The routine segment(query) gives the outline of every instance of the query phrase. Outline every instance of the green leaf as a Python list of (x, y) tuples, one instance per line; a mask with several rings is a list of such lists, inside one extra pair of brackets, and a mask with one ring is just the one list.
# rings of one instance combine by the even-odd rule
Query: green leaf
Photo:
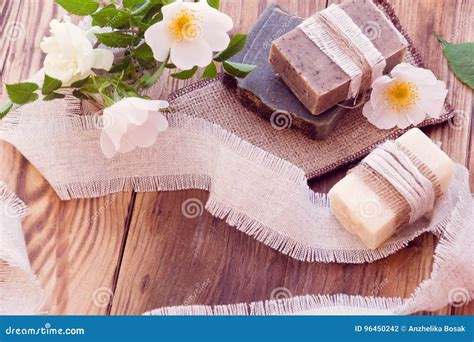
[(168, 69), (174, 69), (178, 67), (174, 64), (172, 63), (168, 63), (164, 66)]
[(143, 86), (144, 88), (148, 88), (155, 84), (163, 72), (167, 63), (169, 59), (169, 55), (168, 55), (165, 61), (161, 63), (161, 64), (157, 70), (152, 75), (147, 71), (145, 71), (142, 77), (139, 82), (139, 86)]
[(54, 91), (55, 90), (61, 87), (62, 83), (61, 81), (49, 76), (46, 73), (44, 79), (44, 80), (42, 88), (42, 94), (44, 95), (48, 95)]
[(141, 17), (133, 16), (131, 18), (131, 25), (134, 26), (138, 27), (140, 31), (145, 32), (151, 25), (152, 24), (142, 21)]
[(222, 65), (223, 65), (225, 71), (230, 74), (234, 76), (239, 78), (243, 78), (245, 77), (251, 72), (256, 69), (257, 66), (255, 65), (244, 64), (226, 61), (224, 61)]
[(79, 88), (88, 83), (91, 82), (91, 78), (89, 77), (73, 82), (70, 86), (74, 88)]
[(191, 69), (187, 70), (185, 70), (175, 73), (171, 74), (170, 76), (177, 79), (183, 80), (191, 78), (196, 72), (198, 69), (198, 67), (196, 66)]
[(130, 19), (130, 14), (122, 10), (117, 9), (113, 7), (106, 7), (90, 16), (94, 19), (94, 24), (102, 27), (106, 27), (119, 28), (124, 26), (128, 24)]
[(206, 67), (206, 68), (201, 76), (201, 78), (212, 78), (216, 77), (217, 73), (217, 68), (213, 61)]
[(65, 94), (58, 93), (56, 92), (52, 92), (43, 98), (44, 101), (50, 101), (56, 99), (61, 99), (65, 97)]
[(472, 89), (474, 89), (474, 42), (471, 42), (459, 44), (453, 44), (448, 42), (439, 35), (435, 34), (443, 49), (443, 53), (447, 60), (450, 68), (459, 80), (464, 83)]
[(219, 9), (220, 5), (220, 0), (207, 0), (208, 4), (212, 7), (216, 9)]
[(22, 105), (31, 102), (35, 101), (38, 97), (34, 92), (40, 88), (37, 84), (29, 82), (24, 82), (26, 83), (6, 84), (7, 93), (10, 99), (13, 103)]
[(70, 13), (80, 16), (84, 16), (89, 15), (95, 12), (99, 7), (99, 3), (93, 0), (55, 0), (58, 4)]
[(110, 47), (127, 47), (133, 43), (134, 37), (131, 35), (126, 34), (117, 32), (110, 32), (106, 33), (96, 34), (97, 39), (103, 44)]
[(13, 102), (10, 100), (8, 100), (4, 105), (0, 106), (0, 119), (1, 119), (10, 111), (13, 106)]
[(140, 45), (133, 51), (134, 56), (138, 58), (145, 59), (153, 58), (153, 54), (152, 50), (148, 44), (144, 43)]
[(126, 69), (130, 63), (131, 61), (131, 57), (129, 56), (127, 56), (123, 58), (123, 59), (120, 63), (114, 64), (109, 71), (111, 73), (115, 73), (120, 72)]
[(146, 1), (147, 0), (123, 0), (123, 6), (126, 8), (132, 9), (132, 8), (143, 5)]
[(238, 53), (245, 46), (247, 38), (247, 34), (236, 34), (229, 43), (228, 47), (224, 50), (216, 55), (213, 59), (219, 62), (222, 62), (229, 59), (231, 57)]

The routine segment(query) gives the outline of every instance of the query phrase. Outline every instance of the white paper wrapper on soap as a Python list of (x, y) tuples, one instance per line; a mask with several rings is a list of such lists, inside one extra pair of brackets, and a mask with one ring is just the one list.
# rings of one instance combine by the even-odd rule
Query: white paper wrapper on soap
[[(398, 227), (395, 212), (355, 173), (349, 173), (329, 191), (329, 196), (332, 212), (340, 223), (349, 231), (359, 236), (367, 247), (376, 249), (395, 233), (397, 229), (404, 229)], [(407, 149), (430, 169), (439, 181), (440, 189), (443, 194), (447, 191), (454, 175), (455, 164), (433, 141), (417, 128), (413, 128), (400, 137), (395, 141)]]

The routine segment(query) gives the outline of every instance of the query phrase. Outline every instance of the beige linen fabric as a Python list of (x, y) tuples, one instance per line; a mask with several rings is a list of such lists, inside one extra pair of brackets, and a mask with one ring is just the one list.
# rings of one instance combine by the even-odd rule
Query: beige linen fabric
[(27, 207), (4, 183), (0, 181), (0, 315), (10, 314), (35, 314), (39, 313), (43, 300), (43, 294), (39, 283), (36, 279), (31, 269), (29, 261), (22, 229), (21, 221), (27, 213)]

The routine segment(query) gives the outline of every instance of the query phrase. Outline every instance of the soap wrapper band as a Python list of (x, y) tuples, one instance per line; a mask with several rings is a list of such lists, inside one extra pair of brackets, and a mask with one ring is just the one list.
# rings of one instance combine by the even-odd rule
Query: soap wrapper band
[(345, 11), (336, 5), (332, 5), (310, 17), (301, 23), (299, 27), (306, 35), (310, 40), (345, 72), (351, 80), (347, 98), (357, 98), (359, 94), (364, 94), (370, 87), (372, 83), (377, 77), (381, 76), (386, 65), (386, 61), (382, 54), (373, 44), (370, 39), (366, 36)]
[(379, 198), (386, 206), (396, 214), (395, 225), (397, 229), (409, 223), (413, 223), (433, 210), (435, 202), (442, 194), (440, 183), (435, 174), (406, 147), (395, 141), (386, 141), (369, 154), (361, 163), (350, 171), (355, 173)]

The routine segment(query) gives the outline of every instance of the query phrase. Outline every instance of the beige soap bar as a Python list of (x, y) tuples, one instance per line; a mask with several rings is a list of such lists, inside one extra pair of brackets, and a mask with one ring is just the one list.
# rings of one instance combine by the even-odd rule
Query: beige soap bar
[[(395, 233), (396, 229), (396, 215), (379, 197), (369, 186), (362, 181), (356, 173), (349, 173), (329, 191), (329, 196), (332, 212), (340, 223), (349, 231), (359, 236), (366, 246), (374, 250)], [(455, 167), (454, 162), (418, 128), (414, 128), (395, 140), (406, 148), (432, 171), (439, 181), (441, 193), (446, 193), (453, 178)]]
[[(298, 27), (276, 39), (272, 44), (269, 60), (275, 70), (296, 96), (312, 114), (317, 115), (323, 112), (347, 98), (350, 82), (349, 76), (334, 62), (311, 41), (301, 29)], [(347, 0), (339, 5), (353, 21), (367, 36), (384, 57), (387, 62), (384, 73), (390, 72), (394, 66), (402, 61), (406, 50), (407, 42), (392, 24), (371, 0)]]

